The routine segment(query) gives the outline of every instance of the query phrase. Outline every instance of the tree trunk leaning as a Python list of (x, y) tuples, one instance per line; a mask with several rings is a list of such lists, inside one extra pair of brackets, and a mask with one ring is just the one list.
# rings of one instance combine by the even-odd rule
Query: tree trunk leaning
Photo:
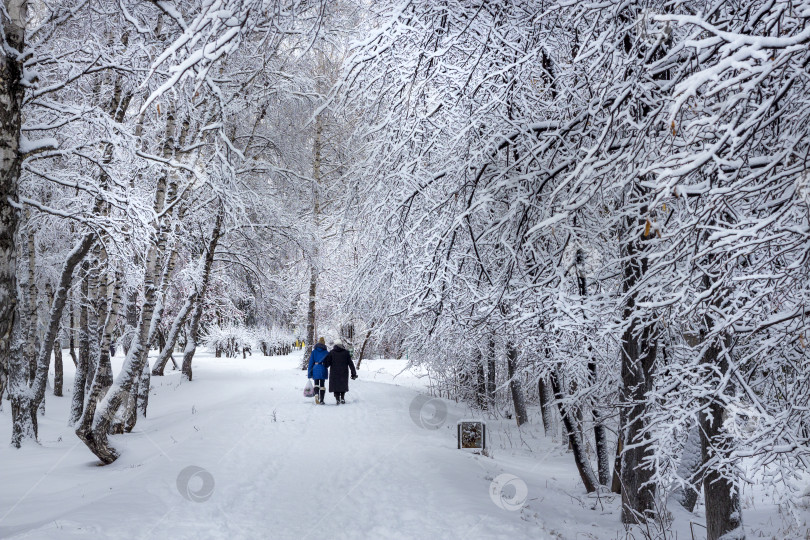
[(563, 395), (556, 371), (553, 371), (550, 377), (551, 384), (563, 423), (565, 430), (567, 433), (574, 456), (575, 463), (581, 479), (587, 492), (590, 493), (596, 491), (598, 486), (597, 478), (587, 457), (581, 436), (570, 413), (563, 403)]
[(220, 206), (212, 232), (211, 238), (208, 245), (201, 280), (200, 288), (197, 292), (197, 297), (187, 334), (187, 340), (184, 352), (182, 366), (182, 377), (191, 382), (193, 376), (192, 367), (192, 361), (196, 350), (198, 333), (204, 305), (205, 295), (209, 280), (214, 259), (216, 247), (221, 233), (222, 222), (224, 217), (224, 209)]
[(47, 385), (50, 360), (54, 343), (56, 339), (74, 269), (85, 256), (94, 243), (94, 235), (86, 234), (74, 248), (63, 264), (60, 274), (60, 279), (53, 303), (51, 307), (45, 334), (41, 342), (37, 360), (36, 375), (31, 387), (26, 389), (27, 399), (18, 402), (17, 412), (19, 416), (14, 418), (14, 425), (12, 435), (12, 444), (18, 448), (23, 438), (37, 438), (36, 411), (44, 398)]
[(518, 427), (528, 422), (528, 417), (525, 399), (525, 396), (519, 376), (516, 374), (517, 362), (517, 351), (511, 344), (507, 346), (507, 364), (509, 380), (509, 385), (511, 392), (515, 413), (516, 420)]
[(192, 292), (188, 297), (186, 301), (177, 314), (168, 333), (165, 345), (155, 361), (151, 373), (152, 376), (163, 376), (166, 365), (169, 359), (173, 359), (172, 354), (178, 338), (180, 330), (185, 323), (190, 313), (192, 308), (195, 304), (196, 292)]

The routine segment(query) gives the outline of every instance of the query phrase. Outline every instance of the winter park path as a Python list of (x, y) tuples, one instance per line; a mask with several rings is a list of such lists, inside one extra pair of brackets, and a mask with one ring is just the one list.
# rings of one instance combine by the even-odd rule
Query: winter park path
[[(537, 431), (525, 430), (522, 442), (507, 420), (502, 431), (492, 429), (493, 459), (456, 450), (455, 423), (471, 412), (449, 401), (447, 421), (437, 430), (426, 429), (413, 421), (409, 410), (422, 382), (407, 372), (394, 379), (404, 363), (395, 361), (364, 361), (359, 380), (352, 382), (346, 405), (336, 406), (330, 394), (322, 407), (301, 396), (306, 376), (299, 370), (300, 352), (286, 357), (213, 358), (205, 353), (195, 360), (195, 382), (182, 384), (176, 372), (154, 379), (148, 419), (140, 419), (133, 434), (112, 437), (122, 456), (113, 464), (102, 468), (65, 424), (70, 397), (48, 397), (48, 414), (41, 418), (41, 445), (19, 449), (0, 448), (0, 538), (72, 539), (77, 538), (266, 539), (533, 538), (617, 538), (617, 501), (588, 499), (576, 479), (573, 464), (559, 445), (541, 437)], [(513, 509), (489, 495), (493, 478), (511, 473), (527, 486), (525, 503)], [(8, 406), (0, 415), (0, 432), (10, 432)]]

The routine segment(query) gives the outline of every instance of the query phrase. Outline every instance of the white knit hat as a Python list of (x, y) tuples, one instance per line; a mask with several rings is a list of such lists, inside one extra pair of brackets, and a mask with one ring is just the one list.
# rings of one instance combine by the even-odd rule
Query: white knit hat
[(336, 338), (333, 343), (334, 345), (338, 346), (342, 346), (343, 344), (342, 340), (340, 338)]

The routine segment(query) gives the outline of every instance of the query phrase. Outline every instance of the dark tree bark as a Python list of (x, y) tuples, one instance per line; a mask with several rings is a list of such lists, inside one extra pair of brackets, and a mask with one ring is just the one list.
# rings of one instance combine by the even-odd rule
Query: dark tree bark
[(564, 395), (555, 369), (551, 374), (549, 378), (558, 406), (560, 415), (569, 439), (570, 445), (574, 455), (575, 463), (581, 479), (587, 492), (590, 493), (596, 491), (598, 485), (596, 476), (587, 457), (581, 436), (570, 413), (563, 403)]
[[(646, 219), (627, 218), (625, 233), (629, 238), (624, 247), (625, 261), (623, 265), (622, 291), (627, 295), (623, 313), (623, 318), (627, 325), (621, 339), (621, 368), (622, 386), (620, 390), (620, 438), (624, 449), (620, 471), (622, 502), (622, 522), (630, 524), (641, 523), (654, 516), (655, 504), (655, 487), (651, 482), (653, 471), (642, 463), (651, 453), (650, 444), (647, 437), (641, 436), (645, 425), (646, 395), (652, 388), (657, 351), (654, 339), (655, 325), (653, 321), (640, 319), (635, 310), (638, 293), (633, 290), (647, 272), (648, 260), (646, 255), (649, 230), (645, 229)], [(638, 200), (642, 196), (638, 187), (632, 196)], [(646, 215), (646, 207), (641, 206), (641, 215)]]
[[(703, 485), (707, 533), (707, 540), (719, 540), (723, 538), (732, 538), (741, 540), (745, 538), (742, 523), (742, 510), (739, 494), (739, 488), (734, 481), (722, 473), (716, 461), (723, 461), (733, 449), (723, 427), (726, 408), (720, 396), (710, 396), (704, 399), (705, 407), (699, 414), (702, 467), (704, 472)], [(725, 376), (729, 370), (729, 358), (732, 342), (730, 334), (724, 332), (720, 337), (716, 337), (704, 354), (701, 363), (717, 368), (719, 372), (715, 387), (720, 385), (719, 377)], [(722, 313), (729, 308), (725, 304), (726, 291), (722, 289), (714, 293), (715, 297), (704, 318), (707, 332), (711, 332), (716, 326), (714, 313)], [(705, 273), (703, 279), (704, 290), (709, 290), (714, 286), (714, 279)], [(734, 384), (729, 381), (725, 388), (724, 394), (733, 396), (735, 389)]]
[[(364, 353), (370, 337), (372, 333), (374, 326), (373, 322), (367, 332), (361, 347), (358, 360), (356, 367), (359, 369), (362, 361), (364, 357)], [(304, 357), (307, 358), (308, 363), (308, 357)]]
[(507, 363), (509, 382), (515, 413), (516, 420), (518, 427), (528, 422), (528, 417), (525, 400), (525, 395), (523, 391), (519, 376), (516, 374), (517, 362), (517, 351), (510, 343), (507, 347)]
[[(718, 540), (735, 530), (733, 538), (743, 540), (744, 536), (742, 525), (742, 508), (740, 502), (738, 486), (726, 476), (721, 474), (715, 467), (709, 467), (705, 472), (703, 482), (704, 500), (706, 511), (707, 540)], [(704, 466), (718, 454), (722, 457), (731, 450), (723, 439), (722, 425), (725, 408), (723, 404), (717, 400), (711, 400), (706, 410), (700, 414), (701, 434), (701, 453)], [(717, 363), (719, 355), (719, 347), (712, 345), (704, 357), (704, 363)], [(727, 369), (727, 363), (721, 360), (719, 364)]]
[(63, 396), (63, 386), (64, 382), (63, 367), (63, 358), (61, 346), (61, 341), (58, 335), (57, 336), (54, 351), (54, 382), (53, 395), (59, 397)]
[(486, 388), (486, 380), (484, 366), (484, 359), (480, 350), (477, 350), (475, 359), (476, 361), (476, 403), (478, 407), (485, 410), (487, 409)]
[(495, 346), (494, 339), (490, 338), (488, 342), (486, 364), (487, 362), (487, 381), (486, 385), (487, 399), (490, 410), (494, 410), (496, 405), (495, 401), (496, 387), (496, 369)]
[(541, 413), (544, 429), (544, 433), (546, 437), (550, 436), (553, 431), (551, 410), (550, 407), (550, 403), (553, 399), (550, 393), (549, 385), (541, 376), (538, 380), (538, 391), (541, 408)]
[(3, 410), (3, 400), (7, 390), (9, 373), (8, 370), (9, 366), (8, 365), (3, 358), (0, 358), (0, 411)]
[[(594, 404), (592, 408), (592, 414), (594, 422), (594, 432), (597, 458), (599, 483), (604, 486), (607, 486), (610, 480), (610, 470), (609, 453), (607, 445), (607, 438), (606, 429), (601, 419), (601, 414), (598, 405)], [(594, 388), (598, 383), (597, 368), (596, 361), (593, 354), (592, 347), (588, 342), (587, 351), (587, 361), (589, 376), (589, 384)], [(586, 277), (579, 272), (577, 278), (577, 283), (580, 296), (584, 299), (588, 296)], [(583, 263), (584, 256), (580, 249), (577, 253), (577, 264), (578, 270)]]
[[(674, 497), (688, 512), (693, 512), (700, 494), (700, 483), (702, 463), (701, 446), (702, 442), (700, 422), (693, 422), (687, 432), (686, 439), (677, 472), (680, 477), (686, 480), (685, 485), (674, 492)], [(695, 348), (700, 348), (701, 340), (699, 333), (686, 332), (682, 335), (689, 346)]]

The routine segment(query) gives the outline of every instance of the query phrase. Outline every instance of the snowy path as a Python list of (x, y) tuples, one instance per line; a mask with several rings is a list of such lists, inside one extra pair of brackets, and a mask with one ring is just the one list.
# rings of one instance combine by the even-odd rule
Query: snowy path
[[(128, 539), (428, 539), (611, 539), (627, 537), (618, 519), (618, 500), (612, 497), (590, 498), (584, 494), (571, 458), (560, 444), (542, 436), (538, 417), (518, 435), (512, 421), (488, 420), (493, 458), (467, 454), (456, 449), (455, 424), (471, 412), (449, 401), (447, 419), (439, 430), (428, 430), (413, 422), (409, 407), (424, 383), (409, 373), (393, 378), (405, 363), (397, 361), (364, 362), (359, 381), (352, 382), (346, 405), (336, 406), (330, 394), (324, 407), (302, 397), (305, 375), (297, 368), (300, 352), (287, 357), (219, 359), (203, 354), (195, 360), (195, 381), (182, 384), (176, 372), (154, 379), (148, 419), (140, 419), (134, 433), (112, 438), (123, 455), (112, 465), (102, 467), (65, 424), (70, 398), (48, 396), (46, 417), (40, 417), (40, 444), (19, 451), (0, 444), (0, 538), (57, 539), (117, 538)], [(490, 497), (490, 482), (501, 474), (515, 474), (529, 491), (525, 504), (514, 512), (497, 506)], [(746, 515), (749, 530), (779, 532), (774, 507), (749, 494)], [(671, 504), (678, 537), (690, 538), (690, 523), (703, 520)], [(10, 434), (8, 402), (0, 415), (0, 433)], [(192, 465), (202, 472), (178, 486), (178, 479)], [(66, 388), (72, 387), (72, 365), (66, 364)], [(204, 482), (205, 477), (214, 483), (211, 490)]]
[[(285, 358), (214, 359), (205, 354), (198, 360), (193, 384), (180, 384), (176, 374), (155, 379), (149, 419), (138, 423), (136, 434), (112, 438), (124, 454), (113, 466), (101, 467), (64, 424), (69, 398), (48, 398), (48, 415), (42, 419), (42, 447), (29, 447), (20, 452), (4, 448), (0, 473), (4, 487), (0, 499), (0, 538), (84, 538), (93, 537), (148, 538), (160, 537), (183, 538), (513, 538), (527, 535), (542, 538), (540, 526), (496, 506), (490, 499), (485, 459), (458, 452), (450, 427), (456, 424), (451, 410), (446, 429), (431, 431), (418, 426), (410, 418), (409, 407), (417, 392), (410, 388), (365, 380), (367, 372), (351, 385), (345, 406), (336, 406), (330, 394), (325, 406), (317, 406), (300, 395), (306, 377), (296, 368), (298, 354)], [(190, 464), (205, 469), (215, 483), (209, 500), (201, 502), (188, 501), (178, 493), (177, 475)], [(202, 489), (204, 472), (189, 483), (192, 493)], [(3, 411), (0, 430), (7, 433), (8, 411)]]

